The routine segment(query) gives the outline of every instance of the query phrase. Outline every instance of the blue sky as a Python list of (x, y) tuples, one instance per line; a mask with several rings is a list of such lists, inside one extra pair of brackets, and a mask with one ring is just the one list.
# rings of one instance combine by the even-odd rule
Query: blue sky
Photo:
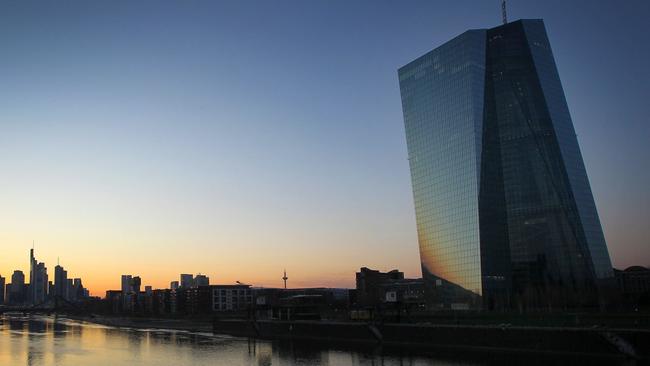
[[(383, 269), (400, 268), (412, 276), (419, 276), (419, 259), (397, 75), (399, 67), (470, 28), (486, 28), (500, 24), (500, 1), (217, 1), (3, 2), (0, 6), (0, 76), (0, 240), (4, 252), (0, 262), (0, 275), (26, 265), (27, 249), (35, 239), (38, 253), (51, 264), (58, 255), (69, 269), (94, 281), (98, 290), (117, 283), (120, 273), (138, 273), (161, 287), (181, 272), (205, 272), (219, 282), (241, 279), (259, 284), (278, 285), (285, 266), (294, 285), (353, 285), (353, 272), (362, 265)], [(634, 264), (650, 265), (650, 228), (649, 116), (650, 1), (509, 1), (509, 18), (544, 18), (614, 263), (619, 268)]]

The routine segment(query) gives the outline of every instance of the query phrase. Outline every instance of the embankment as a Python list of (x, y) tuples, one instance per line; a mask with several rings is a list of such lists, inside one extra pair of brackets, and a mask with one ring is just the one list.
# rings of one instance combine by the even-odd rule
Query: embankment
[(492, 350), (559, 353), (612, 356), (622, 356), (640, 359), (650, 359), (650, 331), (635, 329), (532, 327), (407, 324), (373, 324), (345, 322), (293, 321), (271, 321), (215, 320), (213, 324), (213, 331), (219, 334), (270, 339), (320, 340), (334, 342), (349, 342), (378, 343), (393, 346), (402, 346), (486, 349)]

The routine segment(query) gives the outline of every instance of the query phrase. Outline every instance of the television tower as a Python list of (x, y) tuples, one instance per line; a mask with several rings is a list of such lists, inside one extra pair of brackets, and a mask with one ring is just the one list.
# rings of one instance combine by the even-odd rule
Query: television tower
[(282, 279), (284, 282), (284, 289), (287, 289), (287, 282), (288, 278), (286, 273), (286, 269), (284, 270), (284, 274), (282, 278)]

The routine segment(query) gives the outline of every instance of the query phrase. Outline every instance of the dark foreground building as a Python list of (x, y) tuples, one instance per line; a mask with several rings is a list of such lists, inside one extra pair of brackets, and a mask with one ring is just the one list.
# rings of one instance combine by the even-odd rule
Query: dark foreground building
[(650, 309), (650, 268), (639, 266), (632, 266), (622, 270), (613, 269), (617, 280), (620, 292), (622, 296), (622, 304), (629, 307), (629, 309), (637, 311), (639, 310)]
[(468, 31), (399, 69), (399, 78), (415, 206), (423, 276), (425, 280), (429, 307), (454, 309), (487, 308), (547, 309), (598, 305), (600, 283), (612, 281), (613, 273), (605, 241), (575, 133), (545, 28), (542, 20), (520, 20), (494, 28)]
[(354, 304), (356, 308), (366, 308), (377, 309), (383, 306), (389, 305), (395, 307), (394, 305), (398, 305), (404, 308), (420, 309), (424, 299), (423, 292), (423, 283), (421, 279), (404, 279), (404, 273), (397, 270), (392, 270), (388, 272), (381, 272), (377, 270), (373, 270), (363, 266), (356, 274), (356, 300)]

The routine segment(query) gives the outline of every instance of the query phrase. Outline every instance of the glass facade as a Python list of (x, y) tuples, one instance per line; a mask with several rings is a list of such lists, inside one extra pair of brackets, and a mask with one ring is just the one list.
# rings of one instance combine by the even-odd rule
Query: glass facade
[(446, 298), (450, 304), (472, 304), (482, 292), (480, 265), (478, 198), (480, 155), (485, 67), (485, 31), (468, 31), (400, 69), (399, 75), (415, 207), (423, 276), (428, 279), (428, 292), (435, 298)]
[(550, 46), (542, 20), (530, 20), (522, 24), (530, 45), (532, 58), (539, 76), (541, 86), (558, 141), (560, 151), (563, 158), (567, 176), (586, 240), (596, 276), (600, 279), (613, 277), (613, 270), (590, 186), (572, 122)]
[(463, 308), (542, 307), (584, 305), (595, 302), (597, 279), (612, 277), (611, 265), (586, 173), (542, 20), (522, 20), (487, 30), (468, 31), (401, 68), (399, 77), (415, 206), (423, 275), (427, 284), (428, 299), (431, 306), (443, 308)]

